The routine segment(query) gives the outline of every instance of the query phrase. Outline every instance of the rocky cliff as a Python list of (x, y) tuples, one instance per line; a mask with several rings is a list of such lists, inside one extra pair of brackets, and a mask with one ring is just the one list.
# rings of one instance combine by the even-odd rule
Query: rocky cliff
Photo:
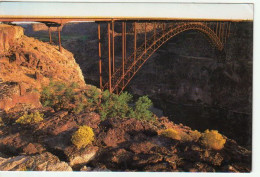
[[(0, 77), (3, 82), (9, 82), (6, 87), (1, 89), (1, 93), (5, 92), (5, 97), (0, 99), (0, 109), (8, 110), (18, 103), (29, 103), (31, 99), (34, 106), (38, 107), (40, 106), (39, 101), (37, 103), (37, 93), (33, 92), (34, 89), (41, 90), (42, 85), (47, 85), (50, 80), (57, 81), (62, 81), (68, 83), (75, 82), (82, 87), (86, 85), (80, 68), (74, 58), (72, 53), (66, 50), (59, 52), (58, 47), (54, 45), (51, 45), (29, 37), (25, 36), (23, 28), (17, 26), (13, 26), (1, 24), (0, 29)], [(8, 88), (12, 87), (12, 89)]]

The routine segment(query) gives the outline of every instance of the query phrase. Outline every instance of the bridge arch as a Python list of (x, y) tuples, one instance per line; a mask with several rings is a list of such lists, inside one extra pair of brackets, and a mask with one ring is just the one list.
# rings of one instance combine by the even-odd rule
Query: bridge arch
[[(196, 30), (206, 34), (213, 44), (218, 50), (222, 51), (224, 47), (224, 44), (222, 39), (223, 37), (209, 27), (203, 22), (185, 22), (177, 24), (179, 25), (175, 26), (170, 26), (165, 30), (159, 33), (155, 34), (148, 40), (146, 44), (144, 43), (133, 53), (127, 58), (125, 62), (124, 67), (120, 67), (112, 74), (111, 79), (111, 84), (112, 92), (121, 93), (129, 83), (131, 80), (140, 69), (143, 65), (152, 55), (154, 53), (165, 43), (177, 35), (183, 32), (191, 30)], [(105, 89), (110, 87), (108, 82), (104, 86)], [(135, 55), (135, 60), (134, 58)]]

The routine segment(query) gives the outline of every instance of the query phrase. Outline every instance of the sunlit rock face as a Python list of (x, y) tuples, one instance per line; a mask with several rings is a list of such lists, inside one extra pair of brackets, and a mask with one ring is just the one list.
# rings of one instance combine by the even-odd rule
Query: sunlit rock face
[[(85, 87), (85, 82), (81, 70), (79, 66), (76, 62), (74, 58), (72, 53), (66, 50), (59, 52), (58, 47), (54, 45), (51, 45), (29, 37), (25, 36), (23, 32), (23, 28), (17, 26), (13, 26), (1, 24), (0, 29), (0, 76), (2, 82), (15, 82), (19, 87), (17, 91), (19, 93), (16, 99), (12, 99), (22, 103), (25, 102), (21, 100), (33, 100), (37, 95), (32, 96), (30, 93), (28, 98), (22, 98), (18, 96), (23, 96), (35, 89), (41, 90), (42, 86), (48, 84), (51, 78), (54, 81), (60, 81), (68, 83), (76, 82), (81, 87)], [(14, 104), (9, 101), (4, 100), (5, 104), (0, 102), (1, 109), (10, 109)], [(10, 98), (13, 96), (9, 96)]]

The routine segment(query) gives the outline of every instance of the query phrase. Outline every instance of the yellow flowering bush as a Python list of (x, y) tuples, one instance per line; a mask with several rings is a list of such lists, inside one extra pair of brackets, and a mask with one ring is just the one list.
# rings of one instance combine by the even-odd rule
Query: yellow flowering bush
[(26, 113), (22, 116), (17, 119), (16, 122), (17, 123), (23, 124), (27, 124), (36, 123), (42, 121), (43, 119), (44, 114), (40, 114), (39, 112), (35, 112), (30, 114)]
[(86, 147), (87, 145), (91, 143), (94, 139), (94, 133), (91, 127), (87, 126), (80, 126), (78, 130), (73, 134), (71, 140), (72, 142), (78, 149)]
[(167, 130), (163, 130), (160, 134), (166, 137), (171, 138), (177, 140), (181, 140), (181, 136), (180, 136), (179, 132), (173, 129), (165, 129)]
[(226, 144), (226, 140), (220, 133), (219, 134), (217, 130), (207, 130), (202, 134), (201, 138), (203, 139), (201, 140), (202, 144), (208, 148), (210, 148), (216, 150), (221, 150), (224, 146), (225, 142)]
[(193, 141), (195, 141), (195, 142), (199, 140), (201, 136), (202, 136), (200, 132), (196, 130), (190, 132), (190, 136), (191, 136)]

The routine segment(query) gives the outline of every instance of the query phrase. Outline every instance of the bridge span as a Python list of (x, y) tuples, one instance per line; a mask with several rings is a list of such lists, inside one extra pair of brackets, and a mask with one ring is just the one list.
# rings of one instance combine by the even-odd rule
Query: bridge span
[[(43, 17), (9, 16), (0, 16), (0, 22), (6, 23), (7, 22), (38, 22), (43, 23), (48, 27), (50, 42), (51, 44), (51, 27), (57, 27), (59, 42), (59, 49), (62, 53), (61, 34), (62, 26), (67, 23), (74, 22), (96, 22), (98, 25), (97, 29), (98, 33), (98, 42), (99, 80), (100, 80), (99, 84), (101, 89), (108, 89), (112, 94), (112, 92), (120, 94), (124, 90), (131, 80), (144, 64), (162, 45), (175, 36), (183, 32), (190, 30), (194, 30), (203, 33), (209, 40), (213, 47), (221, 51), (225, 48), (225, 44), (230, 36), (230, 28), (231, 24), (234, 20), (187, 19), (169, 18), (161, 18), (115, 17), (111, 18), (107, 17)], [(108, 54), (106, 59), (108, 63), (108, 73), (105, 74), (101, 71), (104, 70), (104, 57), (102, 57), (101, 45), (101, 23), (107, 25), (107, 52)], [(120, 65), (116, 65), (115, 58), (115, 45), (122, 45), (122, 51)], [(132, 45), (133, 51), (130, 55), (126, 55), (127, 52), (126, 41), (129, 34), (133, 35)], [(115, 37), (119, 36), (121, 39), (121, 44), (115, 44)], [(120, 27), (121, 33), (115, 33), (115, 25)], [(144, 30), (137, 30), (137, 25), (142, 26)], [(152, 26), (152, 29), (148, 30), (147, 25)], [(137, 47), (137, 43), (142, 44)], [(108, 78), (104, 78), (107, 74)]]

